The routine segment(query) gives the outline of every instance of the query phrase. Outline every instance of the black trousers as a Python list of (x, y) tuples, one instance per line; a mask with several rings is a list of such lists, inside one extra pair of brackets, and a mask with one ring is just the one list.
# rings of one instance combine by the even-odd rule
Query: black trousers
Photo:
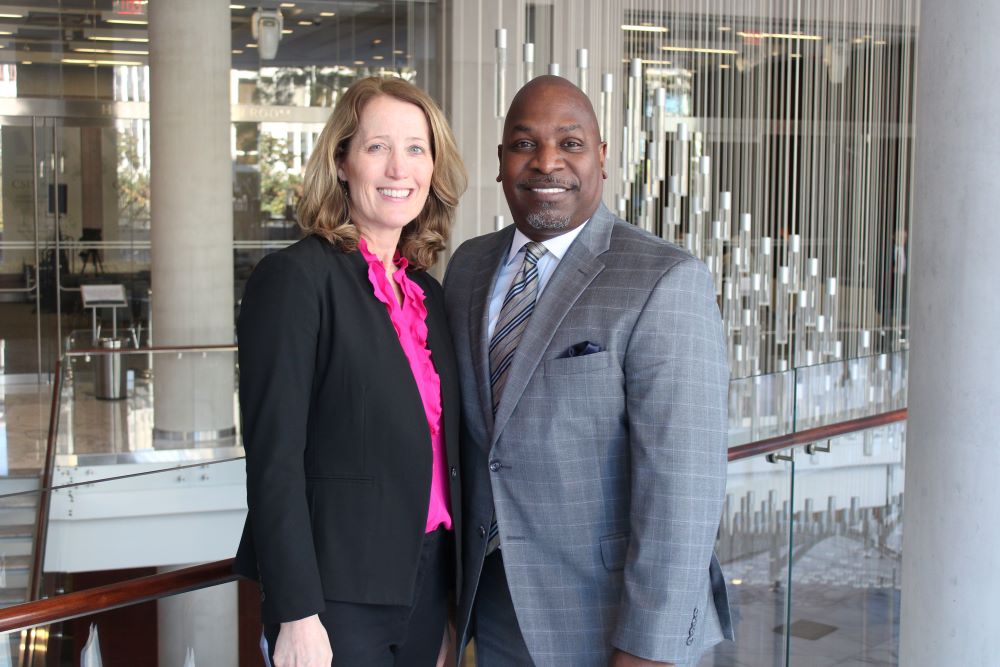
[(474, 603), (476, 667), (531, 667), (533, 662), (522, 635), (510, 593), (503, 562), (502, 548), (485, 558)]
[[(328, 601), (320, 619), (329, 634), (333, 656), (332, 665), (358, 667), (435, 667), (449, 613), (451, 587), (454, 581), (454, 560), (453, 533), (440, 528), (425, 535), (417, 575), (414, 604), (400, 606)], [(268, 656), (273, 664), (274, 649), (280, 628), (278, 624), (267, 624), (264, 628)]]

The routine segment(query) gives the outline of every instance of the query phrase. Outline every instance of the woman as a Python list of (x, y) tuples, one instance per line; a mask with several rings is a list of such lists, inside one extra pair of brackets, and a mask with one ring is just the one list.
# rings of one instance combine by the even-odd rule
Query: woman
[(264, 257), (248, 281), (238, 323), (241, 401), (247, 465), (248, 520), (237, 556), (237, 572), (260, 580), (265, 637), (275, 667), (324, 665), (434, 665), (442, 642), (451, 592), (456, 590), (460, 520), (458, 465), (459, 389), (440, 285), (425, 272), (443, 248), (467, 177), (444, 115), (424, 92), (399, 79), (368, 78), (354, 83), (337, 104), (307, 165), (298, 220), (309, 235), (288, 248)]

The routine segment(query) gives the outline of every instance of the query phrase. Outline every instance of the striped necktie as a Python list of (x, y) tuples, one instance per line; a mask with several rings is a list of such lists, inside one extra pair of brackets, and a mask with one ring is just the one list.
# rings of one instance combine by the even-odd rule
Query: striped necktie
[[(537, 262), (548, 250), (539, 242), (530, 242), (524, 245), (525, 256), (522, 264), (503, 302), (489, 347), (490, 381), (492, 392), (492, 408), (495, 415), (516, 349), (533, 311), (539, 290)], [(489, 530), (486, 555), (492, 554), (498, 547), (500, 543), (495, 511)]]
[(535, 306), (539, 286), (537, 262), (548, 250), (539, 242), (530, 242), (524, 245), (525, 253), (524, 259), (503, 302), (489, 347), (490, 379), (492, 394), (492, 407), (495, 415), (506, 382), (509, 369), (517, 347)]

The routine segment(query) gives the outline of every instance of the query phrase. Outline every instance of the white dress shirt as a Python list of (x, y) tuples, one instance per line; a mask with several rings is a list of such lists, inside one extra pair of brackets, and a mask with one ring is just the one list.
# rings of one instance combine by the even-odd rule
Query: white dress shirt
[[(491, 340), (505, 298), (524, 259), (524, 246), (532, 240), (516, 229), (512, 241), (510, 249), (496, 281), (489, 303), (489, 322), (488, 335)], [(538, 296), (539, 298), (553, 272), (573, 242), (590, 219), (574, 229), (553, 238), (541, 242), (548, 250), (537, 262), (538, 277)]]

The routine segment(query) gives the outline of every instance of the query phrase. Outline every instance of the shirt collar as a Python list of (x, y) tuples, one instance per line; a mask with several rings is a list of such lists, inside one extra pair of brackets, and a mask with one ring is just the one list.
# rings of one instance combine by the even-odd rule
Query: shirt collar
[[(549, 254), (553, 255), (557, 261), (562, 259), (570, 246), (584, 228), (589, 223), (589, 219), (584, 223), (573, 229), (558, 236), (542, 241)], [(515, 229), (510, 248), (505, 264), (509, 264), (513, 261), (525, 244), (532, 241), (518, 229)]]

